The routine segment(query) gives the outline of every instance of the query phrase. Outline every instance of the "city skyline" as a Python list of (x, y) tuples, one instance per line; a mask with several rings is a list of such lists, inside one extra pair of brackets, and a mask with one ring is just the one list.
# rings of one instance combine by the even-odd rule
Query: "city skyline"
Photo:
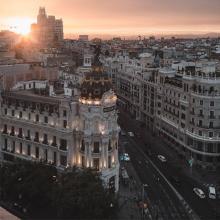
[(55, 15), (59, 18), (63, 19), (65, 34), (84, 34), (95, 35), (99, 34), (110, 35), (118, 35), (127, 36), (137, 34), (147, 35), (152, 34), (158, 35), (181, 34), (202, 34), (214, 32), (220, 33), (220, 19), (218, 12), (220, 8), (220, 4), (218, 0), (213, 0), (211, 5), (208, 0), (181, 1), (179, 0), (169, 0), (165, 1), (159, 0), (139, 0), (135, 2), (131, 0), (110, 1), (91, 0), (93, 1), (83, 0), (49, 0), (45, 1), (41, 0), (36, 1), (30, 0), (23, 0), (16, 2), (10, 0), (6, 3), (0, 0), (1, 5), (0, 14), (0, 29), (9, 29), (21, 34), (27, 34), (30, 30), (30, 24), (36, 22), (37, 13), (40, 6), (46, 7), (47, 11), (49, 15)]

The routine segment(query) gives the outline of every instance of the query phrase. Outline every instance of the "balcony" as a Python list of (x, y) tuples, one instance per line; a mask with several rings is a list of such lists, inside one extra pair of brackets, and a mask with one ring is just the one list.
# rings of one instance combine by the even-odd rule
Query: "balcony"
[(3, 130), (2, 134), (3, 133), (4, 134), (8, 134), (7, 130)]
[(62, 146), (62, 145), (58, 148), (62, 151), (67, 151), (67, 146)]
[(23, 138), (23, 134), (18, 134), (18, 138)]
[(34, 142), (39, 142), (39, 138), (37, 137), (35, 137), (34, 140)]
[(92, 151), (92, 156), (100, 156), (101, 155), (101, 151)]
[(217, 118), (213, 115), (209, 115), (208, 118), (210, 119), (214, 119)]
[(47, 145), (49, 144), (47, 140), (43, 140), (42, 144)]
[(31, 137), (30, 136), (26, 136), (25, 139), (30, 141), (31, 139)]
[(54, 141), (51, 145), (51, 146), (56, 147), (57, 147), (57, 143), (55, 142)]

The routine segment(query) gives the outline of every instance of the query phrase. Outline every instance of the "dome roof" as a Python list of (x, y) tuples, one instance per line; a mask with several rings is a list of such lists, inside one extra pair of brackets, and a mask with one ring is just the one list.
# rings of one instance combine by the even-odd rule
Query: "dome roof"
[(95, 56), (94, 61), (92, 65), (92, 72), (87, 74), (84, 80), (81, 85), (81, 99), (92, 99), (94, 100), (101, 99), (103, 94), (108, 91), (112, 88), (112, 84), (110, 79), (109, 78), (107, 73), (104, 73), (103, 69), (102, 64), (99, 59), (100, 49), (100, 47), (96, 47)]

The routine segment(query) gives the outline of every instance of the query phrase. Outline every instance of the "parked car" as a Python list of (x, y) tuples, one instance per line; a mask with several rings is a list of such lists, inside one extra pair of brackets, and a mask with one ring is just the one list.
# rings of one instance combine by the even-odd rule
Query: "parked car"
[(205, 194), (201, 189), (197, 188), (193, 188), (194, 193), (200, 197), (200, 198), (204, 199), (206, 197)]
[(128, 132), (128, 134), (130, 137), (134, 137), (134, 133), (132, 132)]
[(163, 162), (167, 162), (166, 158), (164, 156), (160, 155), (157, 156), (160, 161)]

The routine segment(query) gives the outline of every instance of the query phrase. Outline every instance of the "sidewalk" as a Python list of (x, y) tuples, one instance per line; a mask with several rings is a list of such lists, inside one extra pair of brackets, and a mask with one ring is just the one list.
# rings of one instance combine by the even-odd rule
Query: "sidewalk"
[[(119, 195), (119, 208), (118, 219), (121, 220), (125, 219), (146, 220), (152, 220), (152, 218), (150, 212), (146, 213), (147, 214), (142, 215), (142, 209), (138, 206), (139, 202), (143, 199), (141, 198), (142, 192), (142, 184), (133, 167), (131, 163), (131, 162), (126, 163), (126, 162), (121, 164), (121, 166), (124, 166), (130, 178), (129, 181), (128, 185), (126, 187), (122, 182), (122, 180), (120, 183), (118, 197)], [(145, 198), (145, 202), (147, 200), (147, 203), (150, 208), (150, 201)]]
[[(138, 207), (137, 200), (138, 193), (136, 189), (133, 185), (134, 185), (130, 177), (128, 184), (126, 185), (123, 184), (121, 180), (120, 183), (119, 190), (118, 194), (119, 200), (119, 207), (118, 218), (119, 220), (128, 219), (141, 219), (141, 215), (140, 211)], [(121, 165), (124, 166), (126, 169), (129, 176), (129, 177), (133, 176), (134, 173), (129, 169), (129, 166), (125, 166), (126, 164)]]

